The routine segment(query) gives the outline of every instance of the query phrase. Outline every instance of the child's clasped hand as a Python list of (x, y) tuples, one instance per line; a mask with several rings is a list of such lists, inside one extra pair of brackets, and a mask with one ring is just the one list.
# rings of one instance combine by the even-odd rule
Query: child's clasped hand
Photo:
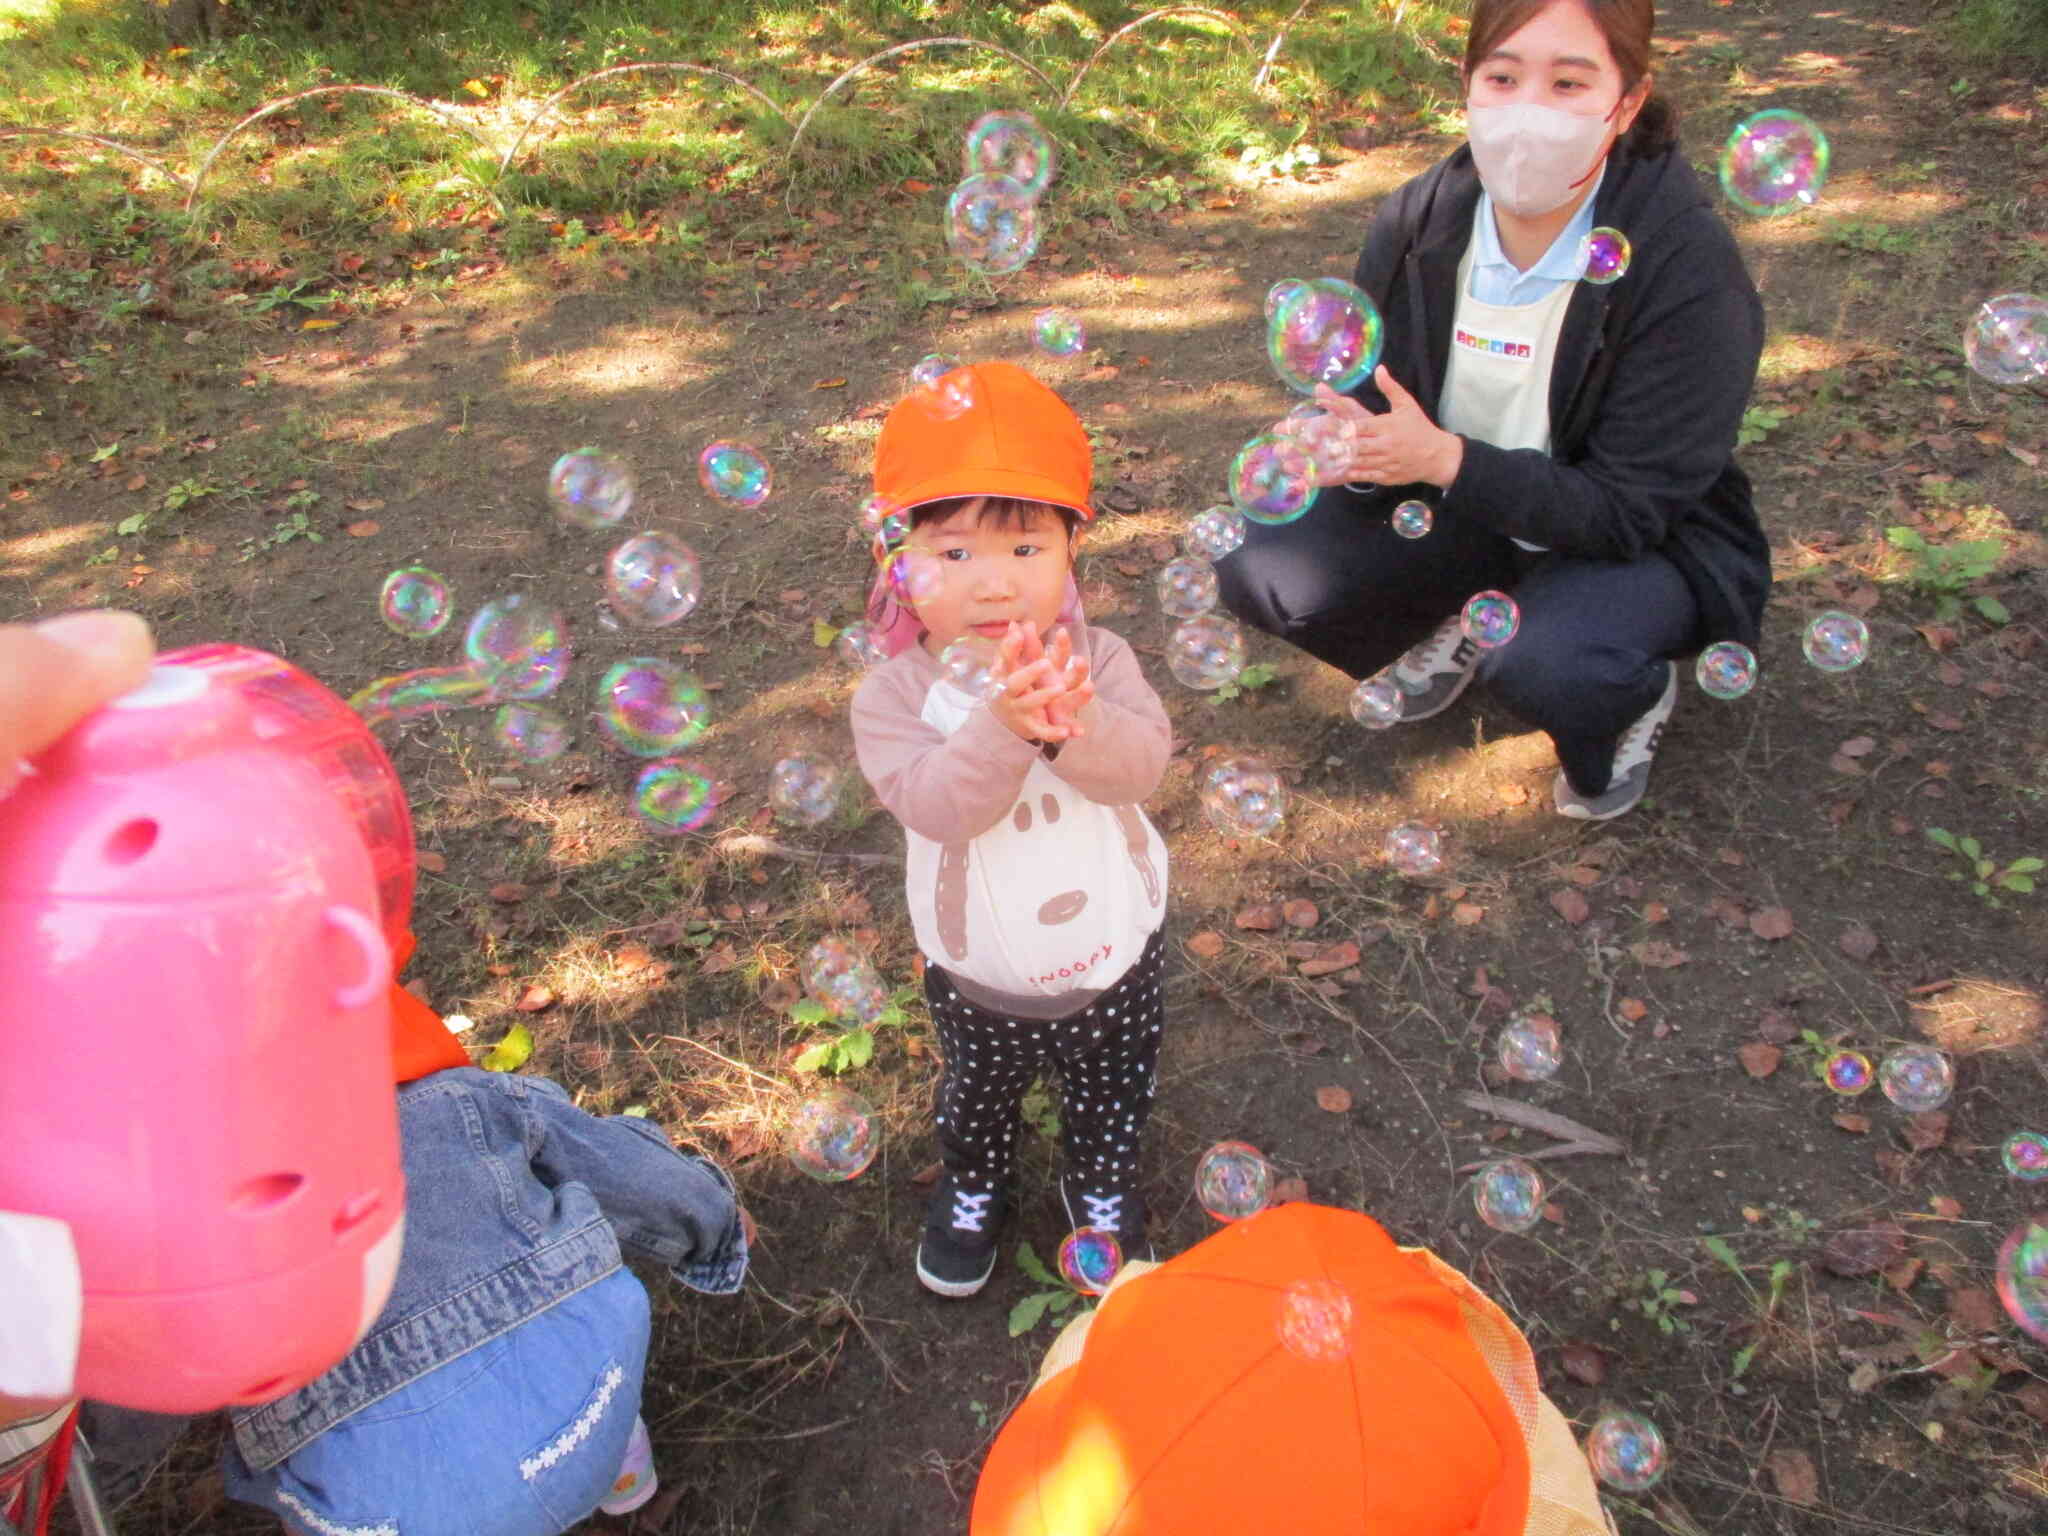
[(1056, 628), (1049, 644), (1043, 640), (1034, 620), (1013, 621), (998, 647), (997, 670), (1005, 686), (988, 706), (1000, 723), (1022, 739), (1050, 744), (1071, 740), (1086, 734), (1080, 713), (1095, 693), (1086, 658), (1075, 656), (1069, 631)]

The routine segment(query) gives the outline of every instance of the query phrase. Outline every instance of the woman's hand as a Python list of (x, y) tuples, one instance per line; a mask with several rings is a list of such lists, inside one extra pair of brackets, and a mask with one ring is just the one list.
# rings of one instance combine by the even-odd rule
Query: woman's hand
[(154, 649), (147, 624), (136, 615), (115, 611), (81, 611), (31, 625), (0, 625), (0, 797), (10, 792), (24, 774), (26, 761), (52, 744), (98, 707), (138, 686), (147, 677)]
[(1455, 479), (1463, 459), (1463, 439), (1439, 428), (1383, 364), (1375, 372), (1375, 383), (1389, 403), (1388, 411), (1376, 415), (1351, 402), (1366, 418), (1358, 428), (1358, 446), (1353, 459), (1351, 479), (1394, 485), (1422, 482), (1448, 489)]

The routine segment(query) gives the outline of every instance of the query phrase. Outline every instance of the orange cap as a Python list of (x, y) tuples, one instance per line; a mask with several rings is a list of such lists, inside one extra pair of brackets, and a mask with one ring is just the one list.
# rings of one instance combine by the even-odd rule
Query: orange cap
[(1094, 1316), (1079, 1360), (1032, 1390), (998, 1435), (978, 1481), (970, 1536), (1181, 1536), (1200, 1531), (1385, 1532), (1408, 1536), (1522, 1536), (1531, 1500), (1531, 1459), (1518, 1416), (1466, 1328), (1458, 1298), (1419, 1251), (1399, 1249), (1378, 1225), (1360, 1213), (1289, 1203), (1232, 1226), (1154, 1270), (1110, 1291)]
[(1074, 412), (1052, 389), (1018, 366), (995, 361), (954, 369), (931, 386), (915, 389), (889, 412), (876, 447), (874, 490), (904, 509), (954, 497), (999, 496), (1049, 503), (1091, 518), (1092, 454), (1084, 427)]

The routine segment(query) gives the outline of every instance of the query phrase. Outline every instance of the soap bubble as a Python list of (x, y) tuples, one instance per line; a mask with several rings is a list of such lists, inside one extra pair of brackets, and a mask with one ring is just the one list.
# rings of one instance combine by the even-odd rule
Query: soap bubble
[(2036, 1182), (2048, 1178), (2048, 1136), (2033, 1131), (2019, 1131), (2007, 1138), (2002, 1148), (2002, 1161), (2007, 1172), (2012, 1176), (2026, 1182)]
[(1831, 673), (1848, 671), (1862, 664), (1868, 656), (1869, 632), (1863, 620), (1853, 614), (1838, 610), (1829, 610), (1815, 617), (1806, 627), (1802, 641), (1802, 649), (1807, 660), (1818, 669)]
[(1178, 624), (1170, 636), (1165, 650), (1170, 673), (1182, 684), (1201, 690), (1213, 690), (1233, 681), (1243, 670), (1246, 644), (1241, 629), (1233, 620), (1216, 613), (1207, 613)]
[(858, 524), (865, 533), (872, 535), (880, 531), (886, 519), (903, 513), (902, 507), (892, 499), (878, 492), (863, 499), (858, 510)]
[(981, 702), (991, 701), (1004, 691), (1005, 681), (998, 671), (999, 653), (995, 643), (975, 635), (962, 635), (948, 644), (939, 656), (939, 671), (944, 681)]
[(1343, 395), (1370, 376), (1381, 355), (1383, 327), (1378, 309), (1363, 291), (1342, 278), (1324, 277), (1307, 282), (1277, 307), (1268, 323), (1268, 356), (1281, 381), (1299, 394), (1309, 394), (1321, 383)]
[(2036, 1339), (2048, 1343), (2048, 1216), (2035, 1215), (2015, 1228), (2002, 1245), (1996, 1264), (1996, 1285), (2000, 1297), (2012, 1322)]
[(1869, 1058), (1855, 1050), (1839, 1049), (1829, 1054), (1821, 1063), (1821, 1074), (1826, 1086), (1838, 1094), (1853, 1097), (1866, 1092), (1876, 1078)]
[(614, 664), (601, 678), (597, 691), (597, 719), (607, 738), (622, 751), (642, 757), (661, 757), (695, 741), (708, 725), (709, 701), (695, 676), (672, 663), (652, 657), (633, 657)]
[(807, 992), (834, 1018), (852, 1018), (863, 1025), (872, 1025), (888, 1007), (889, 995), (870, 962), (845, 941), (830, 936), (815, 943), (806, 957), (804, 975)]
[(458, 667), (424, 668), (376, 680), (351, 695), (347, 703), (370, 726), (397, 720), (411, 719), (467, 705), (493, 701), (488, 676), (476, 665)]
[(1195, 1172), (1195, 1193), (1202, 1208), (1213, 1219), (1225, 1223), (1243, 1220), (1263, 1210), (1270, 1202), (1274, 1177), (1273, 1168), (1257, 1149), (1244, 1142), (1228, 1141), (1213, 1145), (1200, 1159)]
[(422, 639), (437, 634), (445, 627), (453, 613), (452, 595), (445, 579), (435, 572), (422, 566), (412, 566), (392, 571), (384, 580), (380, 593), (380, 615), (387, 626), (400, 635)]
[(772, 488), (772, 472), (758, 450), (747, 444), (720, 439), (707, 445), (698, 456), (699, 479), (705, 490), (723, 500), (745, 508), (756, 508), (766, 500)]
[(1278, 1334), (1284, 1347), (1301, 1358), (1318, 1362), (1333, 1362), (1349, 1357), (1352, 1349), (1353, 1306), (1348, 1292), (1335, 1281), (1319, 1278), (1292, 1282), (1281, 1296)]
[(635, 476), (622, 460), (590, 447), (565, 453), (555, 461), (547, 478), (547, 495), (563, 523), (592, 530), (614, 526), (628, 516), (635, 498)]
[(1991, 298), (1979, 306), (1964, 333), (1964, 354), (1969, 367), (1990, 383), (2004, 387), (2037, 386), (2048, 377), (2048, 298), (2025, 293), (2008, 293)]
[(1582, 240), (1577, 254), (1581, 278), (1588, 283), (1604, 286), (1614, 283), (1626, 274), (1632, 258), (1632, 245), (1627, 235), (1618, 229), (1602, 227), (1591, 230)]
[(1433, 527), (1433, 511), (1427, 502), (1412, 499), (1403, 501), (1394, 510), (1390, 518), (1390, 525), (1396, 534), (1406, 539), (1418, 539), (1428, 534)]
[(946, 578), (947, 566), (931, 550), (901, 549), (888, 557), (884, 567), (891, 590), (899, 601), (912, 607), (939, 591)]
[(945, 420), (954, 419), (971, 409), (975, 400), (974, 376), (959, 359), (949, 354), (933, 353), (925, 356), (909, 371), (913, 394), (934, 414)]
[(1394, 827), (1387, 833), (1383, 843), (1383, 855), (1387, 863), (1404, 876), (1419, 877), (1437, 872), (1443, 865), (1440, 835), (1435, 829), (1421, 823), (1406, 823)]
[(1308, 286), (1305, 281), (1297, 279), (1283, 279), (1271, 284), (1264, 302), (1264, 315), (1269, 325), (1281, 308), (1301, 293)]
[(465, 652), (485, 677), (493, 694), (500, 700), (535, 700), (553, 695), (565, 678), (573, 653), (561, 612), (523, 594), (515, 594), (486, 603), (473, 617), (465, 637)]
[(998, 110), (983, 115), (970, 127), (965, 143), (963, 175), (972, 178), (989, 173), (1015, 180), (1030, 200), (1041, 198), (1056, 170), (1056, 152), (1049, 137), (1030, 113), (1013, 110)]
[(1242, 546), (1245, 536), (1245, 521), (1233, 506), (1218, 504), (1208, 508), (1191, 519), (1183, 539), (1184, 546), (1188, 551), (1211, 561), (1219, 560)]
[(1214, 568), (1207, 560), (1184, 556), (1171, 561), (1158, 572), (1156, 582), (1159, 603), (1165, 614), (1178, 619), (1189, 619), (1212, 610), (1218, 602), (1218, 582)]
[(1349, 709), (1355, 721), (1369, 729), (1378, 730), (1390, 727), (1401, 720), (1404, 694), (1389, 668), (1360, 681), (1350, 694)]
[(1341, 474), (1351, 462), (1356, 452), (1357, 430), (1350, 417), (1311, 401), (1304, 401), (1292, 409), (1274, 428), (1275, 434), (1294, 438), (1302, 446), (1322, 474)]
[(1491, 1228), (1511, 1233), (1523, 1233), (1532, 1229), (1541, 1219), (1544, 1193), (1544, 1182), (1533, 1165), (1520, 1157), (1509, 1157), (1486, 1164), (1474, 1177), (1473, 1192), (1475, 1207), (1482, 1221)]
[(843, 776), (836, 766), (816, 758), (799, 754), (777, 760), (771, 771), (770, 802), (777, 812), (801, 823), (815, 825), (826, 821), (838, 806)]
[(1114, 1232), (1107, 1228), (1088, 1227), (1074, 1231), (1063, 1241), (1058, 1254), (1058, 1269), (1063, 1279), (1076, 1290), (1086, 1295), (1100, 1295), (1107, 1289), (1123, 1265), (1123, 1256)]
[(689, 546), (665, 532), (644, 532), (621, 543), (610, 555), (604, 577), (611, 611), (624, 621), (645, 628), (661, 628), (680, 621), (696, 608), (701, 594), (701, 573), (698, 558)]
[(711, 819), (720, 801), (715, 780), (701, 763), (678, 758), (663, 758), (647, 764), (638, 775), (631, 795), (632, 810), (652, 829), (664, 833), (680, 833), (699, 829)]
[(948, 200), (946, 222), (947, 242), (956, 258), (972, 269), (994, 275), (1012, 273), (1026, 264), (1035, 252), (1039, 237), (1035, 199), (1023, 184), (1008, 175), (983, 173), (970, 176), (957, 185)]
[(1830, 148), (1826, 135), (1810, 118), (1794, 110), (1772, 109), (1755, 114), (1736, 126), (1723, 147), (1720, 162), (1720, 182), (1729, 199), (1746, 212), (1763, 217), (1810, 206), (1816, 202), (1829, 174)]
[(1665, 1440), (1656, 1425), (1643, 1415), (1626, 1411), (1611, 1411), (1602, 1414), (1588, 1435), (1584, 1453), (1599, 1480), (1625, 1493), (1643, 1492), (1661, 1480), (1666, 1468), (1667, 1455)]
[(959, 358), (950, 354), (930, 353), (921, 358), (910, 370), (909, 378), (913, 389), (934, 389), (945, 376), (964, 366)]
[(561, 715), (546, 706), (523, 703), (508, 703), (500, 707), (494, 718), (493, 735), (500, 747), (512, 756), (531, 763), (552, 761), (566, 751), (573, 737), (572, 727)]
[(1071, 311), (1054, 307), (1038, 310), (1033, 317), (1033, 334), (1035, 344), (1039, 350), (1053, 357), (1071, 357), (1081, 352), (1086, 347), (1086, 329), (1080, 317)]
[(880, 1147), (874, 1111), (865, 1099), (847, 1089), (834, 1089), (805, 1101), (792, 1115), (787, 1144), (788, 1157), (799, 1171), (820, 1182), (837, 1183), (857, 1177), (869, 1167)]
[(835, 642), (835, 650), (841, 659), (863, 669), (877, 665), (889, 658), (872, 628), (864, 622), (855, 622), (842, 629)]
[(1546, 1014), (1527, 1012), (1516, 1014), (1502, 1031), (1497, 1044), (1498, 1062), (1509, 1077), (1519, 1081), (1544, 1081), (1555, 1075), (1562, 1063), (1562, 1036), (1555, 1020)]
[(1277, 772), (1264, 759), (1247, 755), (1231, 755), (1218, 758), (1203, 773), (1199, 799), (1206, 818), (1220, 831), (1231, 836), (1264, 836), (1275, 830), (1283, 820), (1287, 794)]
[(1706, 647), (1696, 661), (1695, 676), (1701, 690), (1716, 699), (1731, 700), (1747, 694), (1753, 688), (1757, 674), (1757, 662), (1753, 653), (1739, 642), (1725, 641)]
[(1519, 628), (1519, 609), (1513, 598), (1502, 592), (1489, 590), (1477, 594), (1468, 600), (1461, 613), (1460, 625), (1463, 635), (1479, 648), (1486, 650), (1498, 648), (1513, 639)]
[(1910, 1113), (1920, 1113), (1937, 1109), (1951, 1097), (1954, 1081), (1954, 1070), (1948, 1054), (1932, 1046), (1916, 1045), (1894, 1050), (1885, 1056), (1878, 1070), (1878, 1081), (1886, 1097), (1897, 1107)]
[(1246, 519), (1270, 525), (1288, 524), (1303, 515), (1317, 496), (1319, 467), (1304, 446), (1293, 438), (1269, 433), (1252, 438), (1238, 453), (1229, 470), (1229, 491), (1233, 505)]

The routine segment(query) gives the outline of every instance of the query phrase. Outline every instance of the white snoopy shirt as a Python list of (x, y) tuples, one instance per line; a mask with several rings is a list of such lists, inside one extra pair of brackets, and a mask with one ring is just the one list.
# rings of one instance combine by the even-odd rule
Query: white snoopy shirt
[(852, 722), (862, 769), (884, 804), (907, 829), (906, 890), (915, 936), (928, 962), (942, 966), (970, 999), (994, 1011), (1032, 1018), (1059, 1018), (1080, 1010), (1125, 973), (1163, 922), (1168, 864), (1164, 843), (1138, 805), (1158, 785), (1172, 742), (1164, 710), (1125, 643), (1107, 631), (1075, 627), (1076, 653), (1088, 655), (1097, 693), (1081, 717), (1086, 734), (1051, 750), (1016, 737), (978, 701), (940, 678), (935, 660), (915, 645), (869, 675), (855, 697)]

